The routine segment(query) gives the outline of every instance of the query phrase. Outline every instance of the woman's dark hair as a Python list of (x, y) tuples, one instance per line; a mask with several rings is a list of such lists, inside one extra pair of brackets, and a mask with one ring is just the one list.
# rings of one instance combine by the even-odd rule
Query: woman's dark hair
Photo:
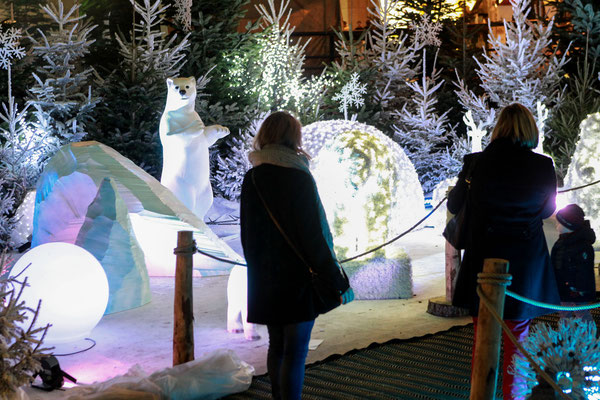
[(529, 109), (517, 102), (506, 107), (501, 111), (496, 125), (493, 131), (491, 139), (493, 141), (500, 138), (508, 138), (514, 143), (519, 145), (525, 148), (532, 149), (537, 147), (539, 139), (539, 132), (533, 116)]
[(302, 140), (301, 125), (299, 121), (289, 113), (283, 111), (279, 111), (271, 114), (265, 119), (258, 131), (253, 143), (254, 150), (261, 150), (265, 145), (274, 144), (282, 145), (288, 147), (298, 153), (306, 156), (310, 158), (308, 154), (302, 149)]

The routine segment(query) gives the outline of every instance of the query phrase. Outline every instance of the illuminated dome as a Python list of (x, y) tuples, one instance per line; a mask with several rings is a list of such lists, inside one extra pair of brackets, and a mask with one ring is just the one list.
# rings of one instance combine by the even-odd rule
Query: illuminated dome
[[(342, 259), (380, 244), (410, 227), (424, 214), (424, 196), (414, 167), (400, 146), (374, 127), (351, 121), (327, 121), (308, 125), (303, 132), (305, 147), (313, 156), (312, 169), (334, 238), (337, 256)], [(374, 256), (384, 256), (384, 250), (374, 254)]]
[[(565, 188), (571, 188), (587, 184), (600, 179), (600, 113), (590, 114), (580, 125), (580, 137), (567, 172), (564, 182)], [(600, 184), (596, 184), (591, 186), (567, 193), (568, 202), (579, 204), (586, 214), (586, 219), (589, 219), (597, 237), (596, 246), (600, 245)]]

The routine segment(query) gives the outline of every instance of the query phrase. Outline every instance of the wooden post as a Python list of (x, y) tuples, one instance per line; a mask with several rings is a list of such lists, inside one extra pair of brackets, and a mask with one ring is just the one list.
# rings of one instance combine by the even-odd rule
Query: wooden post
[[(445, 241), (445, 266), (446, 288), (446, 300), (451, 303), (454, 291), (454, 282), (461, 263), (461, 250), (456, 249), (447, 241)], [(446, 223), (450, 221), (454, 215), (448, 209)], [(446, 193), (446, 197), (454, 187), (455, 186), (449, 186)]]
[[(470, 400), (491, 400), (495, 399), (497, 377), (502, 336), (502, 328), (485, 305), (480, 301), (473, 368)], [(509, 264), (507, 260), (497, 259), (485, 259), (482, 273), (478, 274), (479, 282), (483, 293), (501, 317), (503, 314), (506, 286), (510, 279), (508, 272)]]
[[(456, 307), (452, 305), (452, 299), (454, 291), (454, 284), (456, 275), (458, 272), (461, 262), (461, 251), (454, 248), (448, 241), (445, 240), (445, 281), (446, 287), (445, 296), (436, 297), (429, 300), (427, 312), (435, 316), (450, 317), (454, 317), (467, 316), (469, 310), (464, 308)], [(448, 210), (446, 223), (454, 216)], [(447, 195), (452, 190), (453, 186), (448, 186)]]
[(177, 248), (173, 251), (176, 255), (175, 287), (174, 304), (173, 358), (173, 366), (194, 360), (194, 342), (193, 319), (193, 303), (192, 280), (193, 258), (195, 251), (195, 246), (192, 233), (191, 231), (179, 231), (178, 235)]

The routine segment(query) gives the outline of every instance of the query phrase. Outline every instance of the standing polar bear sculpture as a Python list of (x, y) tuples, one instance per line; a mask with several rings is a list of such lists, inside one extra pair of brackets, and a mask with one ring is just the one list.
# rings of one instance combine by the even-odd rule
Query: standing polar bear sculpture
[(208, 148), (221, 138), (229, 134), (228, 128), (218, 125), (205, 126), (202, 120), (194, 109), (196, 96), (196, 81), (194, 77), (181, 77), (166, 79), (168, 91), (166, 106), (160, 121), (160, 138), (163, 149), (163, 165), (161, 179), (161, 183), (173, 192), (178, 199), (197, 216), (202, 219), (212, 204), (213, 196), (209, 176), (209, 153)]

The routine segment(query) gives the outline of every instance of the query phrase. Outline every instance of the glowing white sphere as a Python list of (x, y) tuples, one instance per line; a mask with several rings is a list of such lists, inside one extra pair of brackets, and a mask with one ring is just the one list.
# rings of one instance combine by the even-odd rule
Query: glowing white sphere
[[(600, 113), (590, 114), (580, 125), (580, 136), (565, 178), (564, 183), (564, 188), (571, 188), (588, 184), (600, 179)], [(597, 237), (596, 246), (600, 246), (600, 183), (577, 190), (565, 193), (567, 195), (556, 201), (561, 204), (567, 203), (576, 203), (583, 209), (586, 215), (586, 219), (589, 219)]]
[[(376, 128), (361, 123), (350, 121), (326, 121), (309, 125), (303, 129), (303, 139), (314, 156), (312, 169), (334, 238), (334, 243), (338, 257), (343, 258), (371, 248), (395, 236), (415, 223), (424, 215), (424, 196), (414, 166), (400, 146)], [(372, 256), (385, 255), (385, 249)]]
[(22, 299), (32, 310), (36, 308), (40, 299), (42, 301), (36, 325), (40, 327), (51, 324), (45, 339), (46, 343), (67, 343), (85, 338), (100, 320), (107, 306), (109, 292), (108, 281), (104, 270), (96, 258), (85, 249), (69, 243), (48, 243), (33, 248), (21, 257), (12, 269), (11, 275), (15, 276), (27, 268), (20, 278), (27, 277), (29, 286), (23, 292)]

